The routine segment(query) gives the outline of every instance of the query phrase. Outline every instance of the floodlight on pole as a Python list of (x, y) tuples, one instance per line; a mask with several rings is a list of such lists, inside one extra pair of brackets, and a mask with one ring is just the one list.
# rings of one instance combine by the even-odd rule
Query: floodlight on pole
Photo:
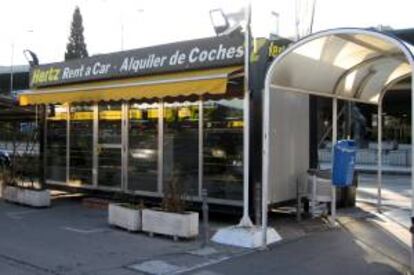
[(274, 11), (272, 11), (271, 14), (273, 19), (275, 20), (274, 25), (275, 26), (273, 30), (271, 31), (274, 31), (273, 35), (279, 35), (279, 24), (280, 14)]
[(225, 14), (221, 9), (216, 9), (210, 10), (210, 18), (216, 34), (217, 36), (230, 35), (236, 31), (241, 29), (245, 27), (246, 15), (246, 9), (243, 8), (237, 11)]
[(23, 54), (25, 58), (31, 67), (39, 65), (39, 61), (37, 55), (32, 51), (28, 49), (24, 49), (23, 52)]
[(228, 19), (225, 15), (222, 9), (212, 9), (214, 10), (210, 10), (210, 19), (211, 21), (216, 34), (218, 36), (224, 33), (230, 26)]

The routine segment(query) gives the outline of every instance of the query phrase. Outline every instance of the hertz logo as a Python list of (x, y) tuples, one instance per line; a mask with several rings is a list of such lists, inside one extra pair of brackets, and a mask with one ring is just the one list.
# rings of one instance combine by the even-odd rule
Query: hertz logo
[(274, 58), (276, 57), (283, 52), (286, 48), (286, 46), (281, 46), (275, 45), (273, 42), (269, 44), (268, 51), (268, 56)]
[(34, 70), (32, 74), (31, 85), (41, 84), (49, 82), (58, 81), (60, 76), (61, 69), (52, 67), (46, 70), (36, 69)]

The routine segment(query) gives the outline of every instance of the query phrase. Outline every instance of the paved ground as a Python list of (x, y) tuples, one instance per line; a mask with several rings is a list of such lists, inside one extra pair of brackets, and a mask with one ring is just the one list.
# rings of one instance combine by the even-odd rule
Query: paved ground
[[(397, 223), (407, 228), (411, 227), (410, 226), (411, 194), (411, 179), (409, 175), (383, 175), (382, 202), (383, 207), (382, 210), (382, 214)], [(359, 176), (359, 185), (357, 193), (358, 202), (362, 205), (375, 206), (377, 202), (377, 184), (376, 175), (372, 174), (365, 174)]]
[[(78, 201), (66, 200), (54, 200), (52, 208), (36, 210), (2, 202), (0, 202), (0, 268), (0, 274), (137, 274), (127, 269), (130, 265), (150, 259), (166, 257), (176, 257), (184, 252), (193, 251), (200, 248), (200, 241), (190, 241), (176, 242), (166, 238), (151, 238), (144, 234), (133, 234), (107, 226), (106, 211), (84, 208)], [(218, 257), (222, 254), (229, 256), (243, 252), (243, 250), (234, 248), (220, 247), (212, 258)]]
[(343, 275), (354, 274), (362, 274), (366, 275), (371, 274), (401, 274), (401, 270), (386, 261), (384, 257), (371, 249), (362, 243), (355, 240), (351, 233), (341, 230), (337, 230), (318, 233), (289, 243), (279, 244), (270, 248), (269, 250), (231, 259), (225, 262), (198, 271), (192, 274), (208, 275), (221, 274), (330, 274)]
[[(202, 250), (199, 240), (175, 242), (170, 239), (159, 237), (151, 238), (144, 234), (133, 234), (117, 229), (109, 227), (106, 222), (106, 211), (84, 208), (77, 200), (53, 200), (53, 208), (36, 210), (0, 201), (0, 274), (15, 274), (19, 275), (34, 274), (117, 274), (125, 275), (142, 274), (177, 274), (181, 273), (192, 274), (272, 274), (276, 273), (291, 274), (397, 274), (404, 271), (404, 264), (394, 260), (387, 255), (375, 249), (378, 239), (382, 240), (384, 235), (378, 234), (368, 240), (356, 236), (372, 237), (370, 232), (379, 228), (366, 228), (359, 225), (358, 221), (365, 225), (365, 220), (356, 221), (350, 220), (354, 215), (349, 216), (344, 229), (331, 229), (319, 219), (309, 219), (297, 224), (293, 217), (271, 215), (273, 224), (285, 239), (266, 251), (254, 251), (211, 244), (208, 248)], [(386, 246), (395, 246), (397, 250), (391, 250), (391, 254), (400, 255), (405, 259), (408, 255), (399, 250), (398, 244), (390, 243)], [(213, 229), (227, 224), (221, 220), (213, 223)]]

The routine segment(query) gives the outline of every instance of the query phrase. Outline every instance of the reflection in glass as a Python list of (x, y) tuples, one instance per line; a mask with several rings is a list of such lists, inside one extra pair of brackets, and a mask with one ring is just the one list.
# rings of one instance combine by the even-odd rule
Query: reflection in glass
[(121, 132), (122, 124), (122, 108), (121, 103), (103, 103), (98, 105), (99, 118), (98, 127), (98, 139), (99, 143), (98, 148), (98, 185), (108, 187), (121, 187), (122, 177), (122, 167), (121, 148), (122, 137), (121, 139), (122, 131)]
[(121, 144), (121, 131), (122, 123), (121, 125), (122, 117), (122, 108), (121, 103), (103, 103), (98, 105), (99, 117), (98, 137), (99, 139), (98, 144)]
[(169, 184), (174, 180), (179, 185), (178, 188), (183, 188), (186, 195), (196, 195), (198, 191), (198, 124), (199, 120), (198, 103), (174, 103), (172, 104), (165, 104), (164, 111), (164, 149), (163, 163), (164, 172), (163, 176), (164, 182), (164, 188), (168, 188)]
[(99, 164), (98, 177), (98, 186), (113, 187), (120, 188), (122, 176), (121, 175), (122, 170), (121, 167), (121, 148), (101, 147), (99, 150), (98, 160)]
[(74, 105), (70, 107), (70, 183), (73, 185), (92, 185), (92, 171), (93, 137), (93, 109), (91, 105)]
[(231, 100), (207, 101), (203, 103), (204, 107), (204, 120), (203, 173), (203, 182), (204, 188), (207, 188), (209, 197), (225, 199), (242, 200), (243, 182), (243, 101), (239, 99), (233, 99)]
[(46, 175), (46, 179), (49, 180), (61, 182), (66, 182), (66, 153), (67, 131), (67, 111), (66, 107), (59, 105), (54, 106), (50, 106), (50, 108), (47, 117), (47, 127), (46, 156), (47, 160)]
[(146, 191), (157, 192), (158, 155), (158, 104), (131, 104), (129, 110), (129, 126), (128, 130), (129, 138), (128, 174), (128, 189), (135, 191)]

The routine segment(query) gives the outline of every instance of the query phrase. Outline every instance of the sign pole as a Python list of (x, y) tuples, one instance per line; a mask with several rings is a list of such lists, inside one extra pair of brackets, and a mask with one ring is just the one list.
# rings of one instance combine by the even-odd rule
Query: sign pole
[(243, 167), (244, 171), (243, 176), (243, 215), (241, 220), (238, 226), (245, 227), (252, 227), (253, 224), (249, 216), (249, 168), (250, 132), (250, 93), (249, 89), (250, 47), (250, 41), (251, 43), (250, 33), (251, 6), (249, 2), (245, 10), (245, 41), (244, 64), (244, 105), (243, 116), (244, 124), (243, 133), (244, 139), (243, 137), (244, 146)]

